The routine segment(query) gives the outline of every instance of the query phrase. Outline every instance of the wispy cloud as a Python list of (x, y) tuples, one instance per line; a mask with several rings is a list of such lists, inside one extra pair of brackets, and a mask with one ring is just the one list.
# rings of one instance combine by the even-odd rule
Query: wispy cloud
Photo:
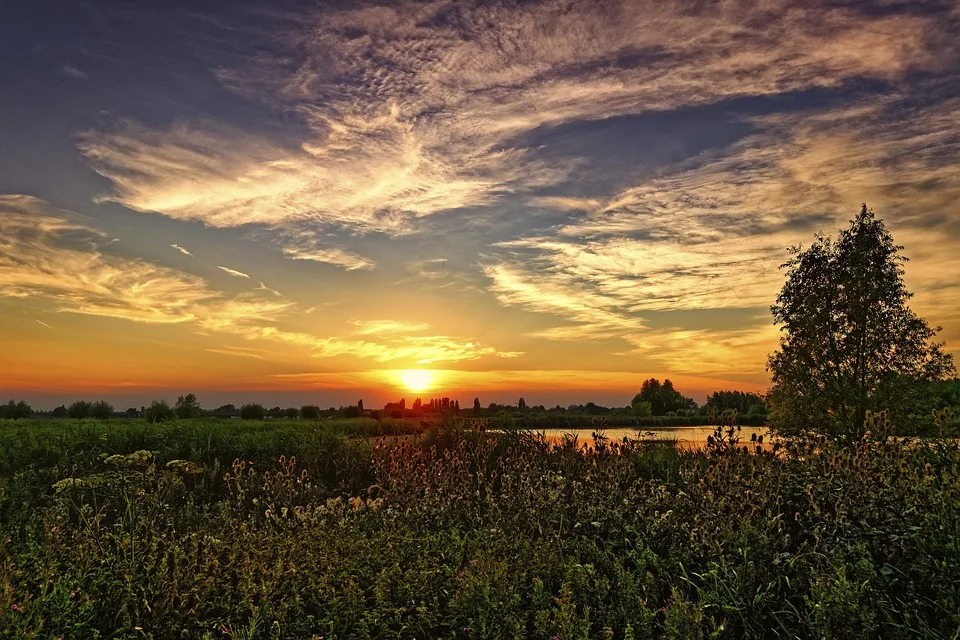
[(170, 244), (170, 247), (178, 251), (184, 255), (191, 256), (192, 256), (192, 253), (188, 250), (181, 246), (177, 244)]
[(268, 356), (256, 350), (237, 347), (222, 347), (218, 348), (208, 348), (204, 351), (221, 355), (225, 355), (262, 360), (266, 360)]
[[(912, 69), (935, 69), (939, 60), (926, 44), (934, 39), (947, 44), (946, 25), (918, 14), (868, 13), (851, 8), (805, 3), (789, 6), (712, 5), (620, 1), (577, 5), (558, 1), (516, 5), (413, 3), (336, 10), (328, 6), (301, 15), (297, 30), (277, 32), (264, 47), (252, 47), (246, 64), (216, 69), (221, 82), (240, 94), (300, 115), (309, 133), (296, 145), (284, 145), (216, 123), (181, 123), (163, 131), (124, 121), (111, 131), (90, 131), (84, 135), (81, 149), (116, 187), (112, 198), (132, 208), (225, 227), (254, 223), (274, 226), (338, 224), (360, 231), (408, 232), (416, 218), (456, 208), (494, 204), (508, 194), (520, 194), (565, 180), (580, 162), (543, 161), (532, 154), (521, 138), (540, 127), (704, 104), (739, 96), (767, 95), (818, 87), (836, 87), (850, 78), (896, 79)], [(351, 268), (366, 268), (321, 251), (313, 257)], [(576, 208), (590, 203), (555, 198), (544, 205)], [(301, 258), (312, 255), (298, 247), (289, 255)]]
[(388, 320), (374, 320), (366, 321), (356, 320), (351, 323), (358, 327), (356, 333), (360, 335), (404, 334), (416, 333), (426, 331), (430, 329), (430, 325), (426, 323), (416, 323)]
[(50, 325), (40, 320), (36, 320), (36, 322), (49, 329), (54, 329)]
[(59, 67), (58, 72), (61, 76), (76, 79), (85, 80), (88, 78), (88, 74), (74, 66), (69, 64), (64, 64)]
[(217, 265), (217, 268), (232, 276), (237, 277), (250, 279), (249, 275), (240, 271), (223, 266)]
[(258, 287), (254, 290), (261, 291), (265, 291), (274, 295), (278, 297), (282, 297), (282, 294), (278, 291), (266, 286), (261, 280)]
[(280, 321), (297, 310), (294, 302), (266, 299), (251, 292), (231, 297), (211, 288), (205, 280), (173, 269), (108, 252), (109, 242), (77, 215), (52, 208), (34, 197), (0, 195), (0, 297), (32, 297), (49, 300), (57, 311), (122, 319), (151, 324), (185, 324), (204, 332), (218, 333), (298, 347), (298, 352), (315, 358), (356, 357), (382, 362), (403, 361), (409, 363), (456, 362), (497, 355), (499, 350), (474, 340), (441, 335), (409, 335), (430, 328), (424, 324), (392, 322), (354, 324), (361, 329), (342, 336), (331, 335), (319, 336), (282, 327)]
[(376, 266), (374, 262), (355, 253), (339, 248), (306, 248), (294, 246), (283, 247), (283, 253), (286, 257), (296, 260), (306, 260), (330, 264), (344, 268), (348, 271), (360, 269), (372, 269)]

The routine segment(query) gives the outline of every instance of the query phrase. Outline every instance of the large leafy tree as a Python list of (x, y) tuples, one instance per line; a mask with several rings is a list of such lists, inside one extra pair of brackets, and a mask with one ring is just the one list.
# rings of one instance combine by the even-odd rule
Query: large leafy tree
[(643, 381), (640, 392), (634, 396), (631, 402), (632, 407), (644, 402), (650, 403), (650, 409), (653, 416), (662, 416), (669, 412), (674, 412), (684, 410), (696, 410), (696, 403), (690, 398), (684, 396), (674, 388), (672, 381), (666, 378), (662, 383), (654, 377)]
[(174, 410), (178, 418), (183, 419), (189, 419), (199, 417), (202, 413), (202, 409), (196, 395), (192, 393), (179, 396), (175, 405)]
[(780, 347), (767, 361), (773, 384), (770, 394), (771, 425), (782, 432), (818, 431), (843, 438), (856, 438), (863, 434), (867, 410), (889, 409), (900, 426), (922, 409), (924, 389), (955, 372), (951, 356), (943, 351), (943, 344), (932, 340), (941, 327), (932, 328), (909, 308), (908, 301), (913, 295), (905, 289), (903, 265), (907, 260), (884, 225), (865, 204), (848, 229), (842, 231), (835, 242), (819, 234), (810, 248), (792, 247), (793, 258), (781, 266), (787, 270), (786, 281), (772, 310), (774, 321), (781, 329)]

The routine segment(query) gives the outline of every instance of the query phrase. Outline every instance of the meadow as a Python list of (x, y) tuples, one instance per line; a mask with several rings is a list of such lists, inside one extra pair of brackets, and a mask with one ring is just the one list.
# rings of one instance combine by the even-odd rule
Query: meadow
[(491, 424), (448, 419), (431, 422), (355, 420), (278, 420), (262, 422), (203, 419), (152, 424), (137, 420), (35, 420), (0, 423), (0, 637), (41, 639), (136, 638), (325, 639), (348, 638), (960, 638), (960, 451), (954, 438), (890, 439), (884, 415), (872, 416), (868, 437), (842, 446), (822, 438), (783, 440), (767, 450), (738, 439), (736, 426), (723, 427), (705, 450), (691, 451), (643, 438), (611, 441), (598, 432), (595, 446), (586, 450), (569, 440), (552, 443), (527, 430), (490, 431)]

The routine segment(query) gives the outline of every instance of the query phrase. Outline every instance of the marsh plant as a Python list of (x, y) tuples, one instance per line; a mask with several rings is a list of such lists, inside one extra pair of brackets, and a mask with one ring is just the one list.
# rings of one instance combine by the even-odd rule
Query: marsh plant
[(955, 638), (960, 624), (960, 454), (955, 440), (891, 438), (888, 414), (867, 414), (865, 436), (842, 446), (821, 435), (779, 442), (779, 449), (741, 444), (732, 411), (706, 451), (683, 451), (660, 441), (604, 438), (602, 423), (590, 448), (570, 437), (555, 443), (529, 431), (493, 432), (485, 424), (448, 421), (428, 433), (406, 437), (357, 438), (318, 426), (228, 425), (216, 421), (166, 422), (152, 430), (114, 419), (107, 427), (40, 427), (26, 440), (20, 427), (0, 427), (0, 444), (22, 454), (0, 457), (0, 638), (247, 638)]

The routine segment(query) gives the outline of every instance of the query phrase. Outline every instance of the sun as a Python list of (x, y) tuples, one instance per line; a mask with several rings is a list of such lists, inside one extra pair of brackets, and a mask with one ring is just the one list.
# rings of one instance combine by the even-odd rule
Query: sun
[(433, 384), (433, 372), (429, 370), (413, 369), (400, 371), (399, 376), (401, 382), (407, 389), (413, 392), (420, 392), (425, 391), (431, 388)]

